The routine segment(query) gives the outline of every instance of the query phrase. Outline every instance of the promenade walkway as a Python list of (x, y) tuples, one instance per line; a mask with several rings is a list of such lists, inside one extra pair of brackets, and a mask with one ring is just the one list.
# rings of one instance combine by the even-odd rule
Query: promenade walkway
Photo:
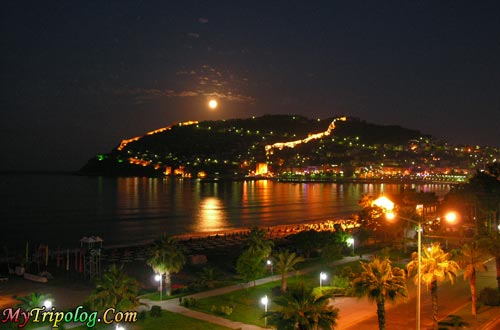
[[(341, 330), (372, 330), (378, 326), (375, 304), (370, 302), (365, 298), (361, 299), (353, 297), (338, 297), (333, 300), (332, 304), (340, 309), (339, 319), (335, 328)], [(402, 330), (413, 329), (415, 325), (416, 288), (411, 277), (407, 279), (409, 297), (394, 304), (390, 303), (386, 304), (387, 322), (388, 328)], [(141, 299), (147, 306), (158, 305), (164, 309), (190, 317), (221, 325), (231, 329), (252, 330), (264, 330), (264, 328), (229, 320), (209, 314), (191, 310), (180, 306), (177, 299), (166, 300), (161, 302)], [(460, 276), (453, 286), (449, 283), (441, 284), (440, 297), (440, 319), (461, 309), (469, 303), (469, 291), (468, 282), (464, 281)], [(248, 283), (229, 286), (187, 296), (185, 297), (199, 299), (219, 295), (243, 289)], [(424, 287), (422, 297), (422, 329), (429, 327), (432, 323), (430, 310), (431, 301), (430, 296)], [(495, 268), (491, 259), (488, 263), (488, 272), (478, 273), (478, 287), (494, 286), (494, 272)], [(497, 329), (500, 322), (500, 314), (479, 327), (478, 329), (485, 330)], [(347, 257), (332, 264), (341, 265), (352, 261), (359, 260), (359, 257)], [(256, 281), (257, 285), (279, 280), (277, 276), (260, 279)], [(321, 265), (301, 269), (302, 274), (319, 270)], [(372, 255), (366, 255), (366, 259)], [(294, 276), (291, 272), (288, 276)]]
[[(254, 325), (246, 324), (229, 320), (224, 318), (213, 315), (191, 310), (187, 308), (180, 306), (177, 299), (173, 299), (161, 301), (154, 301), (146, 299), (141, 299), (140, 302), (144, 304), (149, 308), (154, 305), (159, 305), (162, 309), (181, 314), (186, 316), (202, 320), (212, 323), (224, 326), (231, 329), (252, 330), (264, 330), (264, 328)], [(253, 284), (253, 282), (249, 283), (239, 284), (229, 286), (185, 296), (184, 298), (188, 298), (201, 299), (213, 296), (221, 295), (242, 289), (247, 286)], [(353, 257), (346, 257), (340, 260), (335, 261), (332, 265), (340, 265), (354, 261), (359, 260), (359, 256)], [(256, 285), (264, 284), (278, 280), (278, 276), (270, 276), (256, 280)], [(321, 265), (316, 265), (299, 270), (303, 274), (321, 269)], [(294, 276), (296, 272), (292, 272), (287, 275), (290, 276)], [(364, 258), (368, 258), (372, 255), (367, 254)]]

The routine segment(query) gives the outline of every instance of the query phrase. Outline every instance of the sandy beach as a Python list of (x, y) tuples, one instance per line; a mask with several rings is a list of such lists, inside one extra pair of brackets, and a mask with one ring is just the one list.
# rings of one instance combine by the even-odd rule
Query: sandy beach
[[(51, 252), (47, 269), (54, 277), (46, 283), (32, 282), (14, 274), (9, 275), (7, 281), (3, 281), (0, 285), (0, 309), (15, 305), (19, 302), (13, 297), (27, 295), (33, 292), (50, 293), (56, 304), (57, 308), (65, 309), (75, 307), (83, 303), (94, 287), (93, 281), (84, 278), (78, 267), (74, 268), (73, 257), (73, 249), (71, 253), (69, 272), (62, 263), (57, 268), (57, 253), (65, 253), (60, 251)], [(152, 242), (144, 242), (143, 244), (132, 246), (121, 246), (103, 247), (101, 256), (103, 269), (112, 264), (123, 265), (126, 272), (138, 280), (143, 289), (152, 289), (156, 286), (152, 280), (153, 272), (146, 262), (148, 249)], [(245, 230), (221, 231), (189, 234), (176, 236), (183, 245), (189, 255), (199, 255), (214, 249), (236, 248), (242, 244), (250, 231), (249, 227)], [(335, 224), (344, 224), (345, 220), (331, 220), (299, 225), (284, 225), (261, 228), (267, 231), (267, 236), (273, 240), (279, 240), (289, 235), (305, 230), (333, 230)]]

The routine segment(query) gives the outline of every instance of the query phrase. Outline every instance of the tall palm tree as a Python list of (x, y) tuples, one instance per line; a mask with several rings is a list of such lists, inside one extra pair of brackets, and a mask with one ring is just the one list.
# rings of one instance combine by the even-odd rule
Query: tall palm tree
[(379, 330), (385, 330), (386, 321), (385, 312), (385, 304), (386, 300), (393, 301), (400, 297), (407, 297), (407, 291), (404, 270), (397, 267), (392, 268), (390, 260), (386, 258), (382, 260), (376, 256), (373, 261), (369, 263), (361, 263), (363, 271), (358, 277), (354, 279), (352, 283), (354, 292), (359, 297), (367, 296), (369, 300), (376, 302), (379, 327)]
[(101, 311), (110, 306), (114, 307), (118, 310), (126, 310), (131, 309), (139, 305), (138, 295), (139, 283), (133, 278), (125, 274), (123, 270), (123, 266), (119, 267), (112, 265), (108, 270), (103, 273), (101, 278), (96, 281), (96, 287), (88, 297), (87, 302), (91, 308)]
[(491, 232), (486, 236), (482, 237), (479, 241), (479, 247), (491, 255), (495, 258), (497, 286), (500, 292), (500, 233), (496, 232)]
[(434, 243), (423, 249), (424, 253), (421, 258), (421, 279), (418, 278), (418, 257), (416, 251), (412, 255), (412, 260), (407, 265), (407, 269), (410, 277), (415, 272), (415, 282), (417, 285), (421, 282), (425, 283), (430, 290), (432, 301), (433, 323), (433, 329), (438, 330), (437, 316), (438, 312), (438, 282), (442, 282), (448, 279), (453, 283), (458, 271), (460, 268), (457, 262), (450, 260), (450, 254), (444, 252), (441, 248), (439, 243)]
[(162, 235), (153, 245), (150, 251), (151, 254), (149, 259), (147, 260), (147, 264), (152, 267), (153, 271), (161, 276), (165, 275), (165, 287), (166, 293), (169, 297), (171, 294), (171, 274), (179, 272), (186, 262), (186, 258), (183, 249), (175, 238), (167, 235)]
[(247, 249), (253, 254), (260, 254), (265, 258), (269, 256), (271, 252), (274, 245), (273, 241), (266, 239), (266, 231), (257, 227), (251, 228), (251, 230), (246, 240), (245, 244)]
[(287, 286), (287, 273), (295, 270), (295, 266), (305, 260), (302, 256), (298, 256), (293, 251), (291, 254), (289, 250), (286, 250), (278, 254), (277, 259), (274, 260), (275, 264), (275, 268), (277, 272), (281, 275), (281, 290), (283, 293), (286, 292)]
[(460, 250), (458, 263), (464, 270), (464, 280), (469, 279), (471, 295), (472, 305), (472, 315), (476, 316), (477, 312), (476, 303), (477, 299), (476, 292), (476, 271), (485, 271), (486, 267), (483, 261), (485, 258), (485, 253), (478, 248), (478, 243), (473, 241), (469, 244), (465, 244)]
[(268, 319), (270, 325), (275, 325), (278, 330), (334, 330), (338, 316), (338, 309), (329, 305), (329, 300), (333, 294), (323, 294), (319, 296), (315, 296), (311, 288), (307, 288), (300, 284), (295, 287), (291, 287), (289, 291), (283, 295), (278, 297), (273, 301), (277, 309), (264, 314)]

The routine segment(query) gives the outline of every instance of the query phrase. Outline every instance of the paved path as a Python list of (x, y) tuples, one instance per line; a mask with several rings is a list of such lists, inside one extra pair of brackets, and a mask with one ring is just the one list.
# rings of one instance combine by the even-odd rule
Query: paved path
[[(213, 315), (191, 310), (187, 308), (180, 306), (177, 299), (173, 299), (162, 301), (154, 301), (146, 299), (139, 300), (150, 308), (153, 305), (158, 305), (163, 309), (190, 317), (221, 325), (231, 329), (252, 330), (264, 330), (266, 329), (255, 325), (246, 324), (239, 322), (233, 321)], [(253, 285), (253, 282), (249, 283), (233, 285), (212, 290), (198, 293), (186, 296), (183, 298), (191, 298), (200, 299), (220, 295), (239, 290), (249, 285)], [(256, 280), (256, 285), (264, 284), (278, 280), (280, 278), (276, 275)], [(354, 261), (359, 260), (359, 256), (353, 257), (346, 257), (331, 264), (333, 265), (339, 265)], [(299, 270), (303, 274), (308, 273), (319, 269), (323, 266), (318, 265)], [(294, 276), (297, 272), (292, 272), (287, 275), (290, 276)], [(366, 255), (365, 258), (371, 257), (370, 255)]]

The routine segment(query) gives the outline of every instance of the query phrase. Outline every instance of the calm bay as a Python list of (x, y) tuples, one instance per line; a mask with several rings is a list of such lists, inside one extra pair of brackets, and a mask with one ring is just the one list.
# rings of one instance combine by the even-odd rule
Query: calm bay
[(0, 176), (0, 196), (2, 203), (0, 211), (2, 229), (0, 235), (1, 245), (14, 249), (21, 249), (27, 241), (35, 243), (47, 243), (52, 246), (74, 247), (83, 236), (98, 235), (104, 239), (106, 245), (118, 245), (134, 244), (154, 239), (163, 233), (175, 235), (200, 233), (249, 228), (255, 226), (263, 227), (287, 224), (307, 223), (345, 217), (359, 210), (358, 202), (363, 194), (378, 195), (382, 193), (393, 194), (405, 189), (415, 189), (419, 191), (434, 191), (440, 197), (451, 188), (446, 184), (415, 184), (303, 183), (284, 183), (266, 180), (210, 182), (165, 178), (112, 178), (59, 175), (11, 174)]

